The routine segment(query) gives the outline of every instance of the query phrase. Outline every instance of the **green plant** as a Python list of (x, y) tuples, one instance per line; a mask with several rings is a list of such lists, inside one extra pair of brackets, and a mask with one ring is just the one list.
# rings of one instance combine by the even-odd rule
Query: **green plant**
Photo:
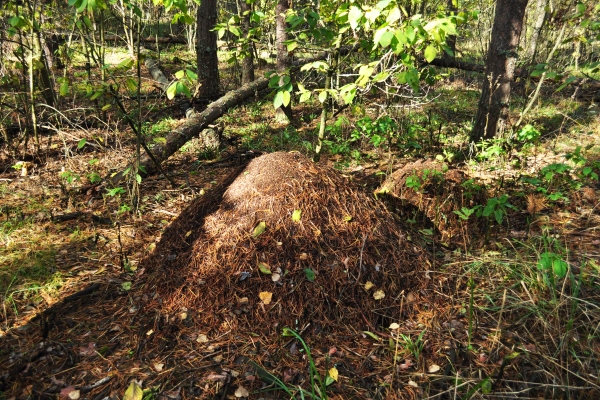
[(77, 174), (71, 171), (63, 171), (65, 172), (61, 172), (60, 176), (62, 180), (63, 180), (69, 184), (71, 184), (75, 181), (76, 181), (80, 180), (80, 176)]
[(418, 361), (421, 354), (424, 348), (425, 342), (423, 339), (426, 332), (424, 329), (418, 336), (414, 341), (410, 336), (399, 333), (399, 339), (406, 351), (412, 355), (415, 359), (415, 361)]
[(533, 126), (529, 124), (519, 130), (516, 135), (516, 139), (520, 142), (525, 143), (534, 143), (538, 141), (541, 135), (540, 131)]
[(506, 193), (501, 196), (497, 197), (488, 199), (486, 206), (482, 209), (477, 209), (477, 217), (482, 216), (488, 218), (493, 215), (498, 224), (501, 224), (507, 214), (509, 209), (517, 211), (518, 209), (508, 202), (509, 197)]
[(457, 210), (453, 211), (454, 213), (458, 215), (460, 219), (465, 220), (465, 221), (469, 219), (471, 215), (475, 213), (480, 207), (481, 209), (481, 205), (477, 205), (474, 207), (470, 208), (466, 207), (462, 207), (461, 210)]

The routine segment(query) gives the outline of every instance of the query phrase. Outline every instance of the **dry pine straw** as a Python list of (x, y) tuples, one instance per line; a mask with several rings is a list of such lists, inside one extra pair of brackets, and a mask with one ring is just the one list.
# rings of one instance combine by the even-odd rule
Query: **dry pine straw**
[[(35, 351), (8, 359), (8, 394), (48, 397), (60, 390), (61, 382), (87, 387), (108, 375), (114, 379), (88, 393), (90, 398), (123, 394), (132, 377), (144, 382), (143, 386), (189, 397), (210, 398), (227, 387), (231, 391), (239, 385), (255, 391), (266, 384), (248, 361), (252, 360), (290, 384), (308, 385), (307, 363), (296, 342), (280, 336), (284, 325), (303, 332), (321, 373), (335, 364), (341, 379), (328, 390), (331, 398), (368, 398), (380, 394), (390, 398), (418, 398), (439, 393), (463, 393), (487, 376), (491, 376), (494, 391), (518, 393), (528, 397), (564, 397), (567, 382), (573, 394), (593, 399), (596, 384), (589, 376), (598, 368), (589, 357), (577, 362), (558, 338), (547, 338), (563, 329), (562, 321), (572, 315), (569, 287), (564, 287), (553, 318), (524, 315), (521, 305), (531, 301), (532, 293), (516, 285), (504, 292), (505, 278), (483, 269), (475, 274), (474, 309), (471, 341), (474, 351), (467, 350), (469, 317), (464, 311), (471, 293), (464, 265), (478, 260), (455, 263), (438, 272), (431, 272), (426, 256), (404, 238), (385, 209), (327, 168), (316, 166), (298, 154), (277, 154), (254, 160), (245, 171), (241, 168), (205, 197), (194, 201), (165, 232), (153, 255), (141, 265), (148, 272), (126, 296), (115, 284), (106, 286), (88, 298), (54, 307), (49, 319), (55, 323), (49, 339), (43, 342), (37, 333), (12, 331), (11, 340)], [(572, 329), (580, 343), (595, 355), (599, 350), (580, 338), (597, 319), (594, 294), (582, 291), (581, 318), (576, 319)], [(390, 332), (384, 328), (392, 322), (400, 322), (400, 331), (414, 340), (426, 329), (424, 348), (418, 360), (401, 345), (395, 362), (395, 348), (389, 345)], [(259, 261), (288, 272), (278, 285), (256, 268)], [(273, 301), (266, 305), (257, 298), (261, 290), (273, 292)], [(252, 239), (253, 228), (262, 220), (267, 228), (263, 234)], [(387, 297), (376, 302), (372, 297), (375, 289), (382, 289)], [(315, 270), (315, 283), (306, 280), (306, 267)], [(292, 221), (291, 212), (302, 209), (301, 221)], [(503, 310), (500, 314), (485, 302), (492, 301)], [(364, 335), (364, 330), (378, 334), (380, 341)], [(252, 276), (240, 282), (241, 272), (252, 272)], [(363, 286), (368, 280), (376, 285), (368, 291)], [(93, 342), (98, 353), (84, 350)], [(456, 388), (455, 376), (460, 375), (462, 387)]]

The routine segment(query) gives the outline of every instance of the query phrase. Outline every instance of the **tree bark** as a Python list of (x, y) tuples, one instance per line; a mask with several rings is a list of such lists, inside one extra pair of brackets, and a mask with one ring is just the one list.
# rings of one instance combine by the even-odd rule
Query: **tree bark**
[(487, 56), (485, 77), (474, 126), (470, 138), (473, 142), (482, 139), (489, 139), (503, 134), (508, 117), (510, 97), (511, 83), (514, 77), (514, 73), (518, 47), (522, 28), (524, 15), (528, 0), (497, 0), (491, 40)]
[(240, 7), (241, 29), (247, 41), (242, 47), (242, 56), (243, 54), (242, 63), (242, 85), (247, 84), (255, 80), (254, 67), (254, 56), (251, 39), (249, 34), (250, 28), (250, 14), (252, 10), (251, 5), (244, 0), (240, 0)]
[(198, 79), (201, 86), (201, 97), (209, 99), (217, 99), (220, 93), (219, 84), (218, 53), (217, 52), (217, 33), (213, 30), (217, 22), (217, 0), (203, 0), (198, 8), (197, 17), (197, 53)]
[[(277, 60), (276, 69), (281, 78), (278, 84), (283, 85), (283, 78), (282, 78), (290, 64), (290, 59), (285, 42), (288, 40), (285, 18), (286, 13), (289, 8), (289, 0), (278, 0), (275, 11), (276, 17), (276, 40)], [(285, 124), (291, 122), (292, 114), (291, 103), (286, 106), (283, 105), (276, 110), (276, 121)]]
[(538, 43), (539, 36), (543, 26), (546, 19), (546, 7), (548, 0), (537, 0), (536, 9), (536, 18), (532, 33), (529, 41), (528, 46), (526, 53), (526, 57), (529, 63), (530, 64), (534, 64), (537, 53)]
[[(446, 44), (451, 52), (453, 54), (448, 54), (445, 50), (441, 58), (448, 60), (452, 60), (455, 58), (456, 48), (456, 35), (449, 35), (446, 39)], [(447, 4), (448, 12), (456, 16), (458, 9), (455, 5), (454, 0), (447, 0)]]

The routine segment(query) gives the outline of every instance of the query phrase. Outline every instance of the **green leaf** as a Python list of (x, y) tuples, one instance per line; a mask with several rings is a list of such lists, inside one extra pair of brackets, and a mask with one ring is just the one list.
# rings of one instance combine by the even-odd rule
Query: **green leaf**
[(78, 142), (77, 148), (80, 149), (84, 147), (87, 142), (88, 141), (84, 138), (82, 139)]
[(266, 231), (266, 222), (264, 221), (260, 221), (258, 225), (254, 228), (252, 235), (253, 238), (256, 238)]
[(292, 52), (294, 50), (298, 47), (298, 43), (295, 41), (290, 41), (286, 43), (287, 49), (288, 52)]
[(348, 21), (352, 29), (355, 30), (358, 26), (358, 21), (362, 18), (363, 14), (363, 12), (358, 6), (354, 5), (352, 5), (348, 14)]
[(123, 397), (123, 400), (142, 400), (143, 398), (143, 391), (141, 387), (134, 381), (133, 380), (127, 389)]
[(291, 95), (289, 91), (284, 91), (280, 93), (283, 93), (283, 106), (288, 106), (290, 103), (291, 99)]
[(132, 92), (135, 92), (137, 89), (137, 81), (132, 78), (128, 78), (126, 81), (127, 88)]
[(394, 34), (390, 31), (386, 31), (381, 37), (379, 41), (379, 44), (384, 48), (385, 48), (389, 47), (391, 43), (394, 38)]
[(69, 90), (69, 83), (68, 79), (63, 79), (63, 80), (60, 86), (60, 94), (61, 96), (65, 96), (68, 94)]
[(272, 274), (272, 272), (269, 265), (268, 265), (265, 263), (261, 262), (257, 264), (259, 269), (263, 274), (270, 275)]
[(430, 62), (434, 60), (437, 54), (437, 50), (434, 46), (430, 45), (425, 49), (424, 55), (427, 62)]
[(169, 100), (171, 100), (175, 97), (177, 90), (177, 83), (179, 82), (173, 82), (167, 89), (166, 93)]
[(311, 96), (311, 92), (310, 91), (306, 91), (302, 93), (299, 100), (300, 102), (301, 103), (302, 103), (308, 100)]
[(136, 175), (135, 177), (138, 184), (141, 184), (142, 180), (142, 179), (141, 175), (137, 174)]
[(176, 78), (179, 79), (183, 79), (185, 72), (184, 70), (178, 70), (175, 74)]
[(551, 271), (559, 278), (564, 278), (566, 275), (568, 269), (568, 265), (558, 254), (550, 252), (546, 252), (541, 254), (538, 262), (538, 269), (545, 271)]
[(196, 73), (194, 71), (187, 69), (186, 68), (185, 72), (188, 78), (193, 81), (198, 79), (196, 78), (198, 78)]
[(364, 334), (369, 337), (377, 341), (380, 341), (380, 338), (375, 334), (369, 331), (363, 331)]
[(319, 93), (318, 98), (321, 103), (324, 103), (327, 99), (328, 92), (325, 90), (324, 90)]
[(132, 282), (130, 281), (126, 281), (122, 283), (121, 286), (124, 291), (128, 291), (130, 290), (132, 286)]
[(288, 92), (278, 91), (275, 96), (273, 103), (274, 108), (277, 109), (281, 107), (284, 102), (284, 93), (286, 93)]
[(302, 211), (298, 209), (296, 211), (295, 209), (292, 215), (292, 220), (296, 222), (298, 222), (302, 219), (301, 218)]
[(305, 268), (304, 271), (306, 277), (308, 281), (313, 282), (314, 282), (315, 278), (315, 272), (311, 269), (309, 268)]

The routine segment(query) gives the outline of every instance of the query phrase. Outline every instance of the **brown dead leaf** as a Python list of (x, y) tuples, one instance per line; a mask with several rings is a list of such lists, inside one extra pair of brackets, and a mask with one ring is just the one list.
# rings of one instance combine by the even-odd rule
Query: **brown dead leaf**
[(237, 398), (248, 397), (249, 395), (249, 391), (242, 386), (239, 386), (236, 390), (234, 394)]
[(85, 356), (91, 356), (96, 354), (95, 347), (95, 343), (91, 342), (89, 342), (87, 346), (81, 346), (80, 349), (80, 355)]

